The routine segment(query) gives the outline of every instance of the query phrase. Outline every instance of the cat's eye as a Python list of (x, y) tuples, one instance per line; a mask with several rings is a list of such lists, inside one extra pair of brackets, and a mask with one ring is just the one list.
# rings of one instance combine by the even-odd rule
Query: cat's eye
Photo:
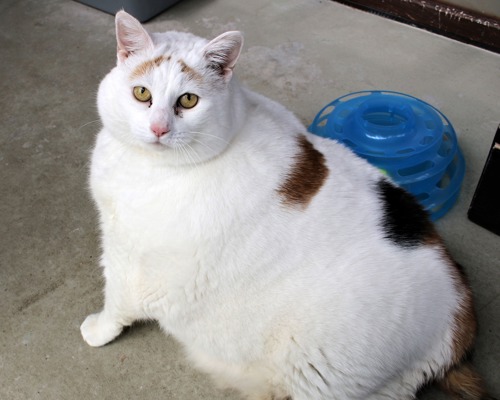
[(147, 102), (151, 100), (152, 96), (151, 93), (148, 89), (144, 87), (136, 86), (133, 90), (134, 97), (139, 101), (143, 102)]
[(186, 109), (190, 109), (196, 106), (198, 102), (198, 96), (194, 94), (190, 93), (186, 93), (179, 97), (178, 101), (178, 105)]

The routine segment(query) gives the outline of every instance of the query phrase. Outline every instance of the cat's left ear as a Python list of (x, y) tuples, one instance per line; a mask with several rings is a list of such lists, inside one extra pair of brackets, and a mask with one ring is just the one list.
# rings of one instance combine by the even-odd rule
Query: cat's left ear
[(148, 32), (144, 29), (139, 21), (129, 14), (122, 10), (117, 13), (115, 19), (117, 43), (117, 53), (118, 61), (121, 62), (125, 61), (131, 54), (145, 50), (152, 50), (154, 47), (153, 42)]
[(243, 44), (243, 36), (241, 32), (237, 31), (229, 31), (215, 38), (204, 47), (203, 52), (204, 57), (207, 62), (208, 67), (218, 71), (227, 83), (231, 78), (233, 69), (240, 55)]

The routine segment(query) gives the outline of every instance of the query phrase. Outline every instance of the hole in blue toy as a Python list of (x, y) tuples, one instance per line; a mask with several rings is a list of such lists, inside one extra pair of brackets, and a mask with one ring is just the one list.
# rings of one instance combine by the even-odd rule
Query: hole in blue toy
[(434, 130), (436, 127), (435, 123), (433, 122), (435, 121), (430, 120), (426, 120), (425, 123), (426, 128), (429, 130)]
[(434, 167), (434, 162), (430, 161), (426, 161), (419, 164), (410, 167), (399, 169), (398, 172), (399, 175), (404, 177), (411, 176), (416, 174), (420, 174)]
[(426, 146), (424, 145), (428, 145), (433, 142), (434, 138), (433, 136), (425, 136), (420, 142), (420, 144)]
[(345, 118), (351, 114), (351, 110), (347, 109), (343, 109), (345, 110), (340, 111), (338, 115), (340, 116), (338, 117)]
[(413, 111), (416, 116), (421, 117), (425, 114), (423, 110), (422, 109), (417, 107), (413, 107)]
[(392, 127), (404, 125), (408, 122), (408, 118), (404, 115), (392, 111), (376, 110), (369, 110), (363, 114), (362, 118), (368, 123), (382, 127)]
[(417, 195), (415, 195), (415, 197), (417, 200), (417, 201), (421, 202), (426, 200), (431, 196), (427, 193), (421, 193)]
[(443, 134), (443, 140), (440, 147), (438, 151), (439, 156), (443, 157), (447, 157), (450, 153), (453, 147), (453, 144), (449, 137), (445, 134), (444, 136)]
[(325, 119), (323, 120), (317, 124), (318, 127), (322, 127), (326, 126), (327, 122), (327, 119)]
[(336, 100), (343, 103), (346, 102), (347, 102), (359, 97), (366, 97), (368, 93), (370, 95), (374, 93), (367, 92), (361, 91), (363, 92), (357, 92), (351, 93), (342, 97)]
[(448, 171), (446, 171), (442, 178), (440, 180), (436, 185), (439, 189), (444, 189), (448, 187), (450, 185), (451, 179), (450, 174), (449, 176)]
[(329, 106), (325, 108), (319, 117), (320, 118), (322, 118), (330, 114), (335, 108), (334, 106)]
[(451, 183), (456, 172), (458, 164), (459, 161), (457, 156), (455, 156), (451, 163), (448, 166), (445, 172), (439, 182), (437, 182), (436, 186), (440, 189), (446, 189)]
[(407, 154), (411, 153), (415, 151), (413, 148), (405, 148), (407, 149), (402, 149), (398, 151), (397, 150), (397, 154)]
[(383, 151), (371, 150), (367, 150), (366, 153), (368, 155), (380, 157), (378, 156), (384, 156), (387, 154)]

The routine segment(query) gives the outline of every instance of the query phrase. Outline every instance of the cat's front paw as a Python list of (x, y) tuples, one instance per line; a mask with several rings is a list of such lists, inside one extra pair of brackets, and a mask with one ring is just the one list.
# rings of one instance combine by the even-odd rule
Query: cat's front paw
[(103, 312), (89, 315), (81, 325), (80, 330), (84, 340), (91, 346), (96, 347), (102, 346), (110, 342), (120, 334), (123, 328), (123, 326), (104, 317)]

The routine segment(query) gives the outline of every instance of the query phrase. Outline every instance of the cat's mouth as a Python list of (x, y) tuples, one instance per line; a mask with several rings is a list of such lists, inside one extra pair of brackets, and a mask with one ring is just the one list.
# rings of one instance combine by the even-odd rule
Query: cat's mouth
[(150, 142), (148, 147), (150, 147), (158, 151), (161, 151), (172, 147), (170, 144), (162, 142), (161, 140), (155, 140), (157, 141)]
[(170, 143), (160, 138), (145, 138), (147, 139), (142, 138), (139, 143), (142, 148), (154, 151), (162, 151), (167, 150), (167, 149), (172, 147)]
[(169, 136), (166, 135), (159, 138), (157, 138), (157, 137), (152, 140), (148, 142), (149, 147), (151, 147), (157, 150), (173, 149), (181, 147), (183, 147), (184, 141), (177, 138), (173, 135)]

